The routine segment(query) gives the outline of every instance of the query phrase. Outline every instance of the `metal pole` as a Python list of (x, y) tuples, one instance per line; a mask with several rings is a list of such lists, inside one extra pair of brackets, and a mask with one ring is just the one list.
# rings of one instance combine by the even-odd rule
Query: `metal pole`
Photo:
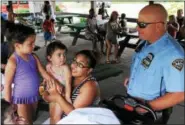
[(12, 2), (13, 1), (8, 1), (8, 5), (9, 5), (12, 11), (13, 11)]
[(149, 1), (149, 5), (155, 4), (154, 3), (154, 1)]
[(96, 14), (96, 6), (95, 5), (96, 1), (92, 1), (90, 2), (91, 4), (91, 8), (93, 8)]

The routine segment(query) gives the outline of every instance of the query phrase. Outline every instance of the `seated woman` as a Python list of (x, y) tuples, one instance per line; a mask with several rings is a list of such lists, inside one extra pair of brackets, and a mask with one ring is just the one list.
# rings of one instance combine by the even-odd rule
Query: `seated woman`
[(73, 60), (71, 64), (72, 80), (72, 91), (71, 98), (72, 102), (71, 104), (57, 91), (55, 83), (48, 83), (47, 86), (47, 91), (43, 93), (43, 99), (48, 102), (54, 102), (58, 103), (63, 111), (63, 115), (60, 117), (62, 118), (67, 115), (72, 111), (78, 108), (82, 108), (87, 107), (94, 106), (98, 104), (100, 100), (100, 90), (98, 84), (96, 80), (91, 74), (96, 64), (96, 61), (97, 55), (91, 51), (87, 50), (83, 50), (79, 52), (78, 52)]
[(104, 53), (103, 50), (104, 42), (102, 37), (101, 39), (101, 35), (99, 33), (99, 29), (97, 25), (97, 20), (95, 14), (95, 12), (93, 8), (92, 7), (89, 11), (89, 15), (87, 19), (87, 26), (85, 32), (85, 37), (88, 39), (92, 40), (92, 45), (93, 43), (92, 48), (93, 51), (98, 51), (99, 53), (98, 45), (97, 47), (97, 42), (100, 42), (101, 50), (102, 55)]

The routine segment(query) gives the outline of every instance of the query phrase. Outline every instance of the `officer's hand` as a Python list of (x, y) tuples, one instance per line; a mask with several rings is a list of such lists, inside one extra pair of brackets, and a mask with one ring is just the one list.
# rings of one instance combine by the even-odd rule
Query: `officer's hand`
[(140, 113), (141, 114), (147, 113), (148, 111), (142, 108), (138, 107), (137, 109), (136, 107), (136, 112)]
[(127, 88), (129, 82), (129, 78), (126, 78), (124, 81), (124, 86)]

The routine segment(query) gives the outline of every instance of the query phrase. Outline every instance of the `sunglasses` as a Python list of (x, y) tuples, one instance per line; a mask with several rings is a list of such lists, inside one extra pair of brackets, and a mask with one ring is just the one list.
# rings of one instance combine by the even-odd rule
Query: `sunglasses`
[(164, 22), (149, 22), (151, 23), (147, 22), (149, 23), (145, 22), (141, 22), (137, 21), (137, 24), (139, 28), (146, 28), (149, 24), (153, 24), (162, 23), (164, 24)]
[(89, 68), (89, 66), (85, 66), (81, 63), (76, 61), (76, 59), (75, 57), (72, 61), (72, 64), (74, 64), (78, 66), (80, 68)]

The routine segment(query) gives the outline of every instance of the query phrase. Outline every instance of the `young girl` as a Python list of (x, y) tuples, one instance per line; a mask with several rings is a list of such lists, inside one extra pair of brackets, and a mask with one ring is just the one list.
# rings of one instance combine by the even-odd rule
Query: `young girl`
[(51, 42), (52, 38), (53, 27), (51, 22), (50, 17), (49, 15), (46, 15), (46, 18), (43, 24), (44, 38), (45, 42), (45, 46), (47, 46), (47, 43), (48, 41)]
[(114, 50), (115, 60), (112, 62), (118, 62), (117, 58), (115, 57), (117, 57), (118, 47), (117, 40), (117, 36), (121, 31), (121, 27), (120, 27), (118, 22), (117, 21), (118, 17), (118, 13), (115, 11), (113, 11), (110, 18), (108, 24), (107, 22), (106, 31), (107, 29), (106, 34), (106, 40), (107, 48), (106, 57), (107, 55), (106, 59), (106, 63), (111, 63), (110, 59), (109, 58), (112, 46), (113, 44), (114, 46)]
[(16, 124), (14, 125), (23, 124), (28, 124), (24, 118), (23, 117), (19, 117), (16, 115), (17, 107), (12, 105), (12, 104), (3, 99), (1, 99), (1, 125), (10, 124)]
[[(38, 71), (39, 71), (43, 78), (47, 80), (46, 81), (50, 80), (48, 81), (54, 80), (44, 69), (41, 64), (39, 60), (36, 56), (32, 54), (33, 48), (34, 50), (36, 35), (34, 29), (31, 28), (20, 24), (16, 24), (12, 27), (13, 28), (8, 30), (9, 36), (11, 36), (11, 40), (13, 44), (14, 48), (14, 52), (10, 57), (7, 64), (5, 71), (5, 100), (18, 106), (18, 115), (24, 117), (29, 124), (32, 124), (32, 115), (35, 113), (39, 96), (39, 86), (40, 80)], [(14, 83), (13, 93), (12, 91), (11, 84)]]
[(51, 21), (52, 33), (51, 31), (52, 35), (52, 39), (56, 39), (55, 24), (55, 21), (52, 17)]
[[(47, 52), (47, 58), (49, 62), (46, 67), (47, 72), (53, 76), (61, 85), (65, 90), (61, 92), (65, 93), (65, 98), (70, 104), (71, 102), (71, 98), (70, 100), (71, 94), (71, 72), (69, 67), (66, 63), (66, 55), (67, 49), (65, 45), (60, 42), (62, 41), (56, 40), (55, 40), (47, 46), (46, 54)], [(60, 108), (59, 104), (55, 103), (51, 103), (49, 104), (50, 112), (50, 123), (52, 124), (56, 124), (61, 118), (62, 113), (62, 109)]]

